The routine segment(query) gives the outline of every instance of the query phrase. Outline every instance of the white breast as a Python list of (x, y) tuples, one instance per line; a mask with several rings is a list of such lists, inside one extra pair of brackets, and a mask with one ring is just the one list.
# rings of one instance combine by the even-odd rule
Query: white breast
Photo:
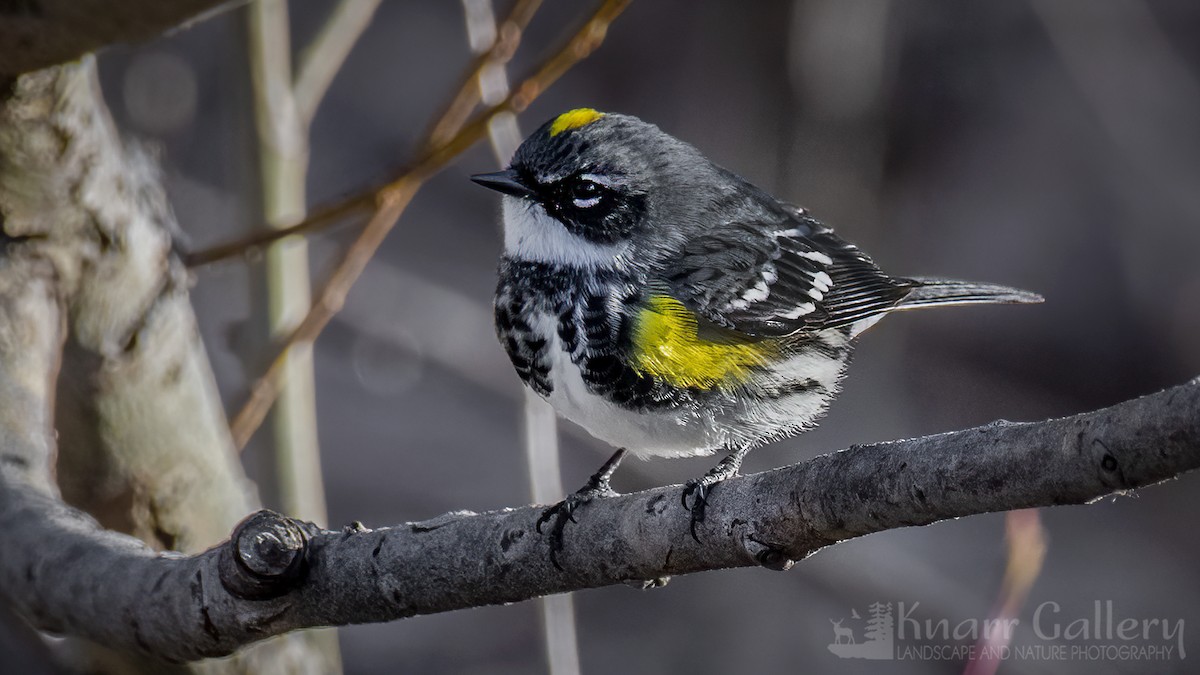
[(550, 378), (554, 389), (547, 399), (559, 414), (582, 427), (595, 437), (617, 447), (624, 447), (637, 456), (679, 457), (709, 454), (727, 445), (710, 423), (693, 410), (637, 412), (625, 409), (589, 391), (580, 374), (579, 367), (572, 362), (570, 356), (562, 347), (557, 335), (555, 317), (541, 313), (531, 325), (547, 342), (547, 348), (551, 358)]

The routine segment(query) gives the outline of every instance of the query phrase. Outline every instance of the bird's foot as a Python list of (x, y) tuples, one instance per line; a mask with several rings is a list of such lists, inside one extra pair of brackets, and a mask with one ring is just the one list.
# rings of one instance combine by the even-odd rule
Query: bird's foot
[(697, 525), (705, 520), (708, 502), (714, 488), (720, 483), (739, 474), (740, 467), (747, 450), (739, 450), (723, 458), (716, 466), (701, 477), (687, 482), (681, 495), (681, 502), (684, 508), (691, 513), (690, 531), (693, 538), (698, 542)]
[(611, 477), (628, 452), (623, 448), (618, 450), (596, 473), (591, 476), (584, 486), (556, 504), (545, 509), (536, 522), (536, 529), (541, 534), (543, 530), (543, 525), (553, 521), (548, 533), (551, 563), (559, 570), (563, 569), (558, 560), (558, 554), (563, 550), (563, 535), (567, 522), (577, 522), (574, 515), (576, 510), (594, 499), (610, 497), (619, 495), (610, 486)]

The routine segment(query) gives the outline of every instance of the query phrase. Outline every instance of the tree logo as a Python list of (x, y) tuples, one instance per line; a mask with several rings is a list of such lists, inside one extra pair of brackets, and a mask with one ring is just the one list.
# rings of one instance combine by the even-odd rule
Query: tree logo
[[(846, 619), (831, 620), (835, 640), (827, 646), (831, 652), (841, 658), (851, 658), (877, 660), (891, 660), (895, 658), (895, 628), (891, 603), (875, 602), (868, 607), (870, 617), (865, 622), (864, 639), (860, 641), (856, 639), (854, 627), (841, 625)], [(852, 609), (851, 619), (861, 620), (857, 612)]]

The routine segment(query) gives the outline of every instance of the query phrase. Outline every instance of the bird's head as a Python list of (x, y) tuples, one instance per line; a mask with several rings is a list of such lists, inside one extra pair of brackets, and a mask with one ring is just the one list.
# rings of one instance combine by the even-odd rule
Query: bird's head
[(700, 222), (695, 212), (708, 197), (697, 197), (706, 184), (714, 183), (715, 168), (693, 147), (632, 116), (602, 113), (592, 109), (573, 109), (543, 124), (520, 145), (506, 170), (471, 176), (476, 183), (504, 193), (505, 254), (518, 259), (577, 265), (640, 264), (685, 238), (688, 222)]

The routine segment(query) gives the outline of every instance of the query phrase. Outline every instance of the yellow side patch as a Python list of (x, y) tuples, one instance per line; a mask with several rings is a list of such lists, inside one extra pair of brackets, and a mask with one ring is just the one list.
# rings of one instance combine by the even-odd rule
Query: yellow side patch
[(653, 296), (635, 319), (633, 334), (633, 365), (641, 372), (658, 378), (678, 387), (692, 387), (710, 389), (721, 384), (745, 382), (749, 377), (752, 369), (778, 354), (777, 346), (773, 341), (733, 344), (706, 341), (699, 338), (696, 317), (679, 301), (667, 296)]
[(548, 134), (552, 137), (569, 130), (576, 129), (592, 123), (604, 116), (605, 114), (590, 108), (579, 108), (564, 113), (558, 116), (552, 123)]

